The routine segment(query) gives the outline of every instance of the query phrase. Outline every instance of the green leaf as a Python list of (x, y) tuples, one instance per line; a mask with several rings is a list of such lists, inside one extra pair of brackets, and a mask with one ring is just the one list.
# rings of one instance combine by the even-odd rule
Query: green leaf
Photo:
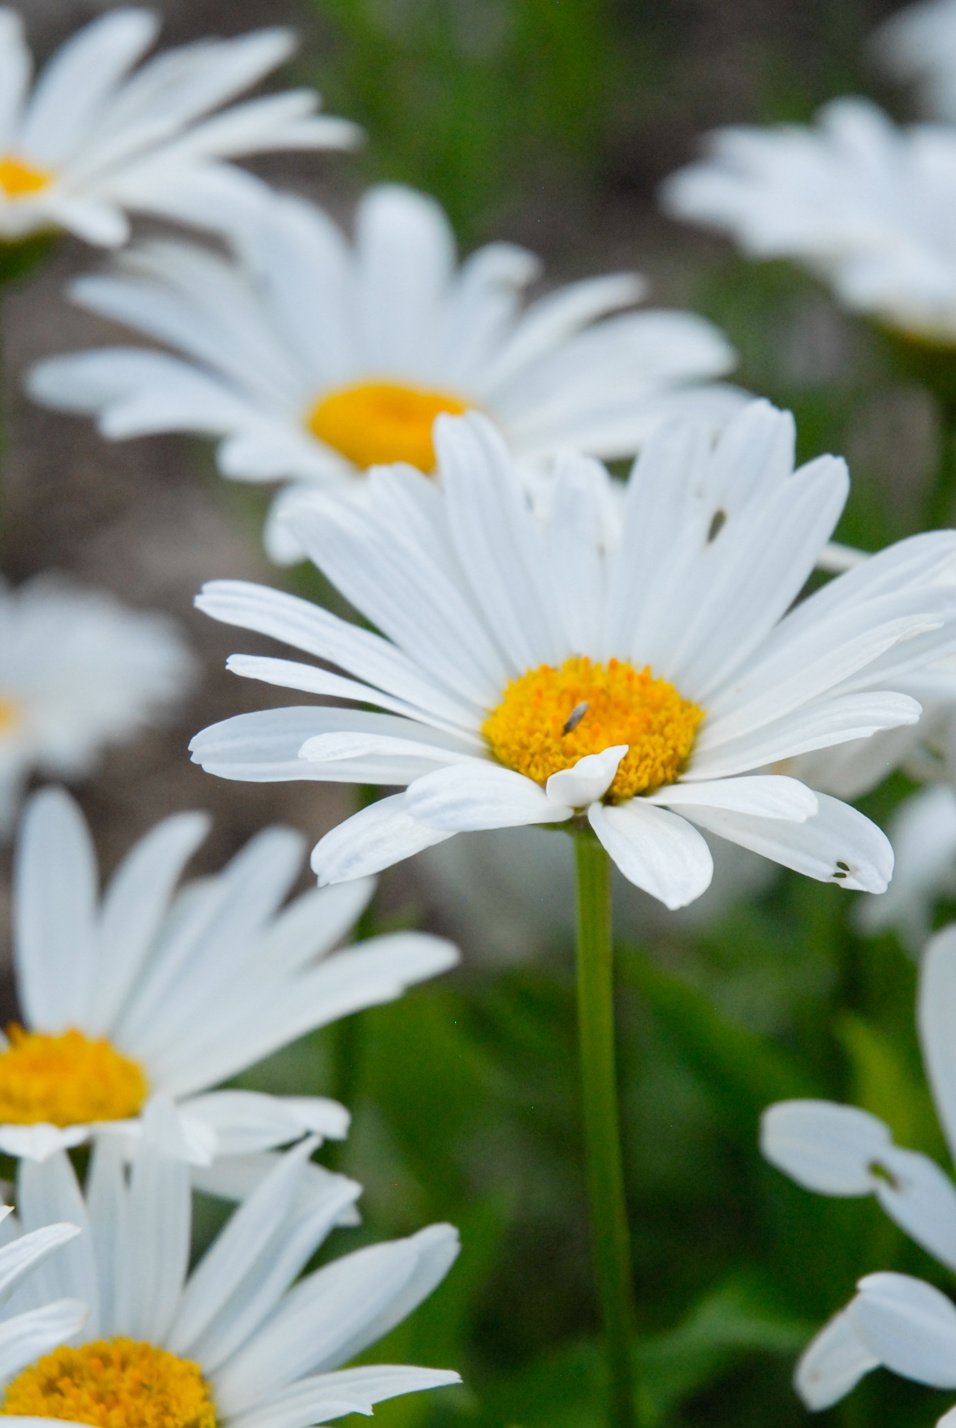
[(715, 1007), (707, 996), (633, 950), (620, 957), (621, 973), (638, 988), (666, 1034), (672, 1039), (728, 1119), (752, 1138), (759, 1113), (773, 1101), (820, 1093), (811, 1075), (776, 1044), (746, 1028)]

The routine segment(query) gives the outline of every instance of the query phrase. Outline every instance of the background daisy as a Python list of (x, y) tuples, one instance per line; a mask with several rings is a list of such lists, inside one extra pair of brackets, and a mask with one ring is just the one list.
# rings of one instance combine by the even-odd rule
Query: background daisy
[(139, 1132), (139, 1117), (154, 1095), (163, 1092), (176, 1102), (186, 1153), (198, 1164), (257, 1153), (310, 1133), (342, 1138), (349, 1114), (334, 1101), (308, 1094), (280, 1097), (251, 1091), (211, 1089), (298, 1037), (360, 1009), (398, 997), (407, 986), (455, 964), (454, 947), (427, 934), (395, 933), (330, 956), (372, 894), (370, 883), (324, 893), (314, 890), (281, 907), (302, 863), (302, 839), (289, 829), (272, 828), (256, 836), (221, 873), (175, 889), (184, 864), (208, 830), (204, 815), (183, 813), (160, 823), (128, 853), (99, 899), (93, 846), (82, 817), (66, 793), (50, 788), (35, 795), (24, 814), (16, 867), (14, 960), (22, 1024), (10, 1029), (0, 1052), (0, 1150), (40, 1158), (104, 1132), (123, 1139)]
[[(241, 255), (230, 261), (191, 244), (154, 243), (125, 254), (118, 271), (75, 281), (70, 292), (79, 304), (169, 346), (170, 354), (124, 346), (48, 360), (32, 370), (28, 383), (32, 397), (65, 410), (93, 413), (104, 436), (122, 438), (166, 430), (198, 431), (217, 437), (219, 469), (230, 478), (340, 485), (380, 462), (406, 461), (427, 472), (436, 465), (431, 428), (438, 413), (479, 409), (491, 417), (519, 456), (534, 461), (567, 444), (608, 458), (632, 454), (653, 426), (676, 411), (693, 411), (719, 424), (742, 399), (717, 381), (735, 364), (732, 349), (713, 325), (688, 312), (625, 310), (644, 296), (647, 282), (635, 274), (615, 274), (571, 284), (524, 306), (524, 293), (541, 268), (534, 255), (509, 243), (491, 243), (457, 266), (453, 231), (437, 202), (407, 188), (385, 184), (369, 191), (359, 203), (352, 245), (324, 211), (294, 198), (278, 198), (237, 237)], [(279, 555), (294, 553), (274, 520), (270, 548)]]
[(11, 829), (19, 800), (30, 774), (77, 780), (90, 774), (110, 746), (126, 741), (158, 721), (191, 691), (196, 675), (194, 660), (177, 625), (168, 616), (130, 609), (105, 591), (91, 590), (60, 577), (40, 576), (13, 589), (0, 584), (0, 837)]
[(188, 1166), (175, 1154), (176, 1119), (167, 1104), (156, 1102), (128, 1178), (115, 1141), (95, 1148), (84, 1194), (64, 1152), (41, 1165), (23, 1162), (18, 1175), (16, 1223), (7, 1221), (8, 1238), (29, 1230), (47, 1206), (68, 1206), (84, 1233), (14, 1293), (11, 1308), (29, 1310), (50, 1292), (79, 1292), (90, 1310), (80, 1332), (70, 1325), (54, 1350), (0, 1365), (3, 1413), (70, 1419), (109, 1428), (120, 1412), (128, 1422), (162, 1422), (165, 1428), (306, 1428), (352, 1412), (371, 1413), (373, 1404), (397, 1395), (458, 1382), (454, 1372), (391, 1365), (342, 1368), (411, 1313), (444, 1277), (457, 1253), (457, 1235), (449, 1225), (435, 1225), (404, 1240), (368, 1246), (297, 1278), (361, 1190), (355, 1183), (332, 1175), (317, 1190), (302, 1151), (289, 1152), (238, 1209), (189, 1274), (191, 1208)]
[(0, 238), (10, 241), (62, 228), (95, 245), (115, 246), (128, 240), (127, 209), (217, 229), (227, 228), (264, 199), (268, 189), (224, 160), (268, 150), (352, 146), (358, 130), (346, 121), (314, 116), (318, 95), (301, 90), (252, 101), (212, 114), (285, 60), (295, 47), (292, 33), (277, 27), (229, 40), (210, 40), (170, 50), (130, 72), (158, 35), (160, 16), (146, 9), (118, 7), (97, 19), (67, 41), (47, 64), (31, 93), (32, 60), (18, 12), (0, 9)]
[(956, 341), (956, 235), (950, 198), (956, 176), (956, 133), (944, 125), (917, 125), (901, 130), (870, 101), (850, 98), (831, 101), (820, 110), (815, 126), (729, 127), (708, 137), (704, 158), (669, 178), (661, 190), (664, 207), (674, 216), (710, 226), (731, 236), (752, 258), (786, 257), (802, 264), (829, 283), (841, 303), (911, 337), (949, 347)]

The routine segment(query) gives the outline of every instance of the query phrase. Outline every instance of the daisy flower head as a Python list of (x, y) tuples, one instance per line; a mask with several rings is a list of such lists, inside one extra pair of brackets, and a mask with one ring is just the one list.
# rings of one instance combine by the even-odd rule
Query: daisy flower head
[(0, 837), (11, 829), (22, 791), (31, 773), (66, 779), (82, 778), (95, 768), (105, 748), (125, 742), (157, 721), (192, 689), (196, 664), (177, 625), (164, 615), (130, 609), (106, 592), (88, 589), (61, 578), (43, 574), (13, 589), (0, 584)]
[(306, 1428), (352, 1413), (371, 1413), (374, 1404), (400, 1394), (458, 1383), (454, 1372), (392, 1365), (343, 1366), (407, 1317), (441, 1281), (457, 1254), (457, 1235), (450, 1225), (435, 1225), (402, 1240), (370, 1245), (297, 1278), (360, 1193), (360, 1186), (335, 1174), (318, 1183), (309, 1175), (308, 1142), (283, 1156), (239, 1207), (190, 1273), (190, 1171), (176, 1151), (176, 1120), (169, 1107), (157, 1100), (128, 1171), (116, 1142), (100, 1142), (93, 1151), (84, 1192), (64, 1151), (42, 1164), (22, 1162), (18, 1170), (17, 1219), (6, 1232), (13, 1246), (51, 1208), (67, 1207), (83, 1232), (16, 1292), (11, 1303), (27, 1312), (51, 1294), (77, 1294), (90, 1310), (82, 1329), (64, 1332), (57, 1344), (0, 1361), (0, 1416), (69, 1420), (105, 1428)]
[[(806, 1189), (837, 1197), (874, 1196), (891, 1219), (950, 1272), (956, 1272), (956, 1185), (930, 1157), (895, 1145), (889, 1127), (873, 1114), (852, 1106), (810, 1100), (778, 1103), (763, 1114), (761, 1137), (763, 1152), (772, 1163)], [(956, 1305), (937, 1289), (910, 1275), (883, 1272), (867, 1275), (858, 1283), (856, 1296), (823, 1329), (805, 1350), (796, 1370), (795, 1387), (809, 1409), (824, 1409), (848, 1394), (864, 1375), (881, 1365), (906, 1378), (939, 1388), (956, 1390)], [(920, 964), (917, 1024), (930, 1088), (950, 1151), (956, 1159), (956, 952), (956, 927), (951, 926), (930, 940)], [(940, 1428), (954, 1428), (955, 1407), (939, 1418)]]
[(128, 241), (128, 210), (215, 229), (231, 226), (263, 202), (267, 191), (262, 183), (227, 161), (269, 150), (349, 147), (358, 133), (347, 121), (314, 115), (319, 97), (310, 91), (293, 91), (222, 108), (284, 61), (294, 48), (294, 35), (282, 28), (265, 29), (227, 40), (211, 39), (171, 49), (134, 69), (157, 36), (161, 18), (149, 9), (114, 7), (69, 39), (47, 63), (31, 92), (33, 64), (20, 15), (10, 8), (0, 8), (0, 242), (15, 242), (48, 230), (66, 230), (94, 245), (114, 247)]
[(348, 1113), (335, 1102), (317, 1096), (281, 1096), (213, 1088), (302, 1035), (365, 1007), (396, 999), (407, 986), (454, 965), (456, 949), (441, 939), (413, 932), (382, 936), (330, 956), (373, 891), (369, 883), (325, 891), (314, 889), (282, 906), (302, 866), (302, 839), (290, 829), (271, 828), (258, 835), (219, 873), (176, 888), (184, 865), (206, 833), (209, 820), (197, 813), (178, 814), (161, 822), (128, 853), (99, 897), (95, 856), (87, 828), (74, 802), (60, 789), (36, 793), (25, 810), (17, 852), (14, 892), (14, 969), (22, 1023), (9, 1027), (0, 1050), (0, 1151), (38, 1159), (104, 1134), (127, 1145), (140, 1134), (144, 1111), (160, 1093), (174, 1102), (189, 1160), (200, 1166), (260, 1153), (309, 1134), (342, 1138), (348, 1129)]
[(410, 471), (373, 473), (365, 503), (311, 499), (289, 517), (312, 560), (381, 634), (371, 634), (291, 596), (240, 582), (207, 585), (197, 603), (215, 618), (279, 638), (345, 672), (271, 658), (233, 655), (228, 664), (238, 674), (374, 708), (300, 706), (238, 716), (199, 733), (192, 745), (195, 761), (220, 776), (252, 780), (312, 779), (407, 785), (325, 835), (312, 854), (319, 881), (333, 883), (382, 868), (458, 832), (505, 826), (567, 823), (592, 831), (627, 878), (674, 909), (700, 896), (712, 878), (712, 858), (702, 829), (819, 879), (874, 892), (885, 888), (893, 859), (884, 835), (853, 808), (766, 768), (792, 755), (916, 720), (920, 705), (896, 689), (903, 672), (954, 644), (956, 602), (935, 580), (956, 558), (956, 533), (933, 533), (902, 543), (835, 580), (791, 610), (842, 510), (849, 482), (843, 462), (825, 456), (794, 472), (792, 418), (759, 401), (745, 408), (718, 437), (690, 422), (652, 432), (618, 505), (612, 480), (594, 462), (569, 454), (554, 464), (548, 509), (531, 510), (510, 454), (489, 422), (478, 416), (442, 420), (437, 432), (441, 484)]
[(824, 279), (843, 305), (907, 336), (938, 346), (956, 344), (956, 236), (950, 200), (956, 180), (956, 133), (948, 126), (923, 124), (901, 130), (871, 102), (848, 97), (823, 107), (814, 126), (730, 127), (710, 135), (704, 158), (672, 176), (663, 188), (663, 206), (675, 217), (705, 224), (732, 237), (751, 258), (790, 258)]
[[(718, 423), (740, 404), (741, 394), (716, 382), (736, 361), (729, 345), (711, 324), (691, 313), (627, 309), (644, 295), (646, 284), (635, 274), (616, 274), (573, 283), (524, 306), (524, 291), (540, 270), (534, 255), (511, 244), (493, 242), (458, 265), (450, 223), (435, 201), (406, 187), (385, 185), (372, 188), (359, 203), (352, 244), (322, 209), (293, 197), (277, 198), (235, 238), (241, 252), (230, 260), (188, 243), (154, 243), (126, 252), (114, 273), (81, 278), (70, 290), (79, 304), (167, 346), (171, 352), (124, 346), (51, 359), (35, 367), (27, 383), (35, 399), (64, 410), (94, 414), (105, 436), (121, 438), (168, 430), (199, 431), (217, 438), (219, 467), (226, 477), (344, 488), (381, 463), (406, 462), (427, 473), (435, 469), (433, 430), (436, 415), (479, 409), (495, 422), (519, 457), (533, 463), (566, 443), (603, 458), (633, 455), (653, 425), (675, 411), (693, 410)], [(280, 559), (302, 558), (276, 519), (269, 524), (270, 550)]]
[(949, 121), (956, 120), (956, 0), (920, 0), (891, 15), (874, 34), (872, 47), (876, 58), (886, 72), (905, 83), (914, 85), (921, 110), (927, 117)]

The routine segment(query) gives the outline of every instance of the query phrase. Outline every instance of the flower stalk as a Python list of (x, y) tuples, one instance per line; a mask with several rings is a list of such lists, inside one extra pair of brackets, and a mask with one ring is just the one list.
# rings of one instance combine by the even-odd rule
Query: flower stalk
[(575, 836), (577, 887), (577, 968), (579, 1035), (584, 1129), (595, 1277), (602, 1318), (608, 1379), (608, 1421), (612, 1428), (634, 1428), (636, 1418), (632, 1358), (635, 1318), (623, 1170), (615, 1060), (611, 918), (610, 861), (594, 835)]

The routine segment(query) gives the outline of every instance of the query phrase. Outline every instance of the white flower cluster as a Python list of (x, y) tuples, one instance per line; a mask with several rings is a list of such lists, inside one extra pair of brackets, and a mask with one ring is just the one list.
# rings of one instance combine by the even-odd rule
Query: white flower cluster
[[(319, 1094), (268, 1095), (226, 1083), (292, 1041), (453, 967), (457, 949), (428, 933), (392, 932), (337, 951), (373, 895), (372, 875), (463, 832), (558, 824), (603, 850), (627, 880), (669, 910), (692, 904), (712, 883), (714, 839), (840, 889), (882, 894), (894, 870), (891, 841), (849, 800), (900, 765), (945, 781), (956, 745), (956, 530), (915, 534), (805, 592), (834, 556), (830, 541), (849, 492), (845, 463), (827, 454), (797, 466), (793, 419), (726, 382), (736, 358), (724, 336), (700, 316), (642, 308), (645, 280), (619, 272), (527, 297), (541, 269), (524, 248), (496, 241), (459, 260), (449, 222), (434, 200), (398, 184), (377, 185), (359, 201), (351, 239), (319, 205), (274, 191), (230, 161), (269, 150), (350, 147), (356, 126), (319, 115), (311, 90), (233, 102), (291, 52), (284, 29), (188, 45), (141, 62), (159, 27), (151, 11), (114, 7), (66, 43), (35, 82), (19, 15), (0, 10), (0, 266), (65, 234), (122, 251), (107, 270), (71, 282), (74, 302), (133, 334), (119, 345), (46, 359), (26, 376), (29, 394), (52, 409), (90, 416), (110, 440), (170, 431), (211, 436), (223, 477), (282, 484), (266, 524), (266, 551), (278, 564), (308, 559), (362, 619), (348, 619), (285, 591), (228, 579), (206, 585), (196, 603), (211, 618), (281, 642), (296, 655), (233, 654), (232, 672), (303, 695), (298, 705), (239, 714), (195, 735), (193, 760), (226, 780), (337, 782), (395, 789), (320, 836), (311, 858), (320, 886), (287, 901), (304, 857), (300, 836), (282, 827), (258, 832), (220, 873), (181, 881), (208, 825), (201, 813), (172, 814), (132, 847), (101, 892), (92, 840), (76, 803), (59, 787), (34, 791), (21, 814), (14, 878), (14, 961), (21, 1020), (0, 1040), (0, 1151), (19, 1160), (15, 1210), (0, 1227), (0, 1287), (11, 1295), (0, 1333), (0, 1413), (15, 1420), (217, 1428), (308, 1428), (403, 1393), (458, 1381), (444, 1369), (346, 1365), (413, 1310), (450, 1269), (458, 1238), (446, 1224), (306, 1270), (333, 1227), (354, 1223), (359, 1186), (311, 1161), (322, 1140), (347, 1135), (348, 1109)], [(956, 339), (956, 132), (930, 125), (902, 133), (865, 100), (829, 105), (817, 129), (731, 130), (715, 138), (710, 158), (670, 180), (668, 207), (733, 233), (751, 254), (794, 257), (825, 278), (849, 306), (932, 343)], [(31, 774), (74, 780), (184, 693), (195, 667), (175, 627), (44, 575), (0, 595), (0, 828), (10, 827)], [(956, 1198), (929, 1162), (892, 1146), (885, 1126), (854, 1109), (799, 1103), (767, 1113), (765, 1152), (804, 1184), (832, 1194), (874, 1194), (906, 1229), (955, 1268)], [(920, 1381), (956, 1387), (956, 1308), (918, 1281), (877, 1274), (807, 1352), (797, 1384), (812, 1407), (833, 1401), (880, 1362)], [(940, 889), (956, 885), (956, 812), (941, 784), (899, 823), (900, 884), (863, 919), (924, 941)], [(946, 1128), (956, 1125), (954, 933), (943, 934), (925, 955), (920, 1030)], [(191, 1196), (199, 1188), (238, 1203), (224, 1229), (190, 1268)], [(916, 16), (900, 72), (928, 76), (939, 3)], [(207, 239), (131, 236), (131, 214), (207, 229)], [(624, 481), (600, 462), (635, 460)], [(88, 1146), (83, 1177), (69, 1156)]]

